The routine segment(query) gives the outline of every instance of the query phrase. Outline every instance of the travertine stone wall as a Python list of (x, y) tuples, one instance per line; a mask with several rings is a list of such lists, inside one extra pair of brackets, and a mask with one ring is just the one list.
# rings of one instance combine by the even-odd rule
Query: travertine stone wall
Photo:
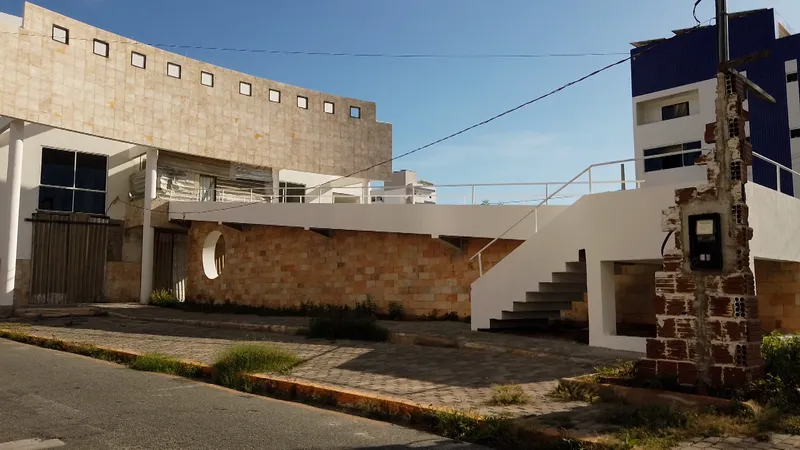
[(792, 262), (779, 262), (760, 260), (755, 260), (756, 289), (759, 300), (759, 314), (763, 330), (768, 333), (777, 330), (787, 332), (800, 333), (800, 263)]
[[(345, 175), (389, 159), (392, 153), (391, 124), (377, 122), (374, 103), (317, 92), (228, 70), (142, 44), (88, 25), (26, 2), (24, 14), (24, 25), (19, 34), (0, 32), (0, 68), (3, 78), (0, 88), (0, 115), (145, 146), (265, 167), (274, 167), (334, 175)], [(392, 165), (385, 164), (359, 174), (362, 178), (389, 179)], [(51, 39), (53, 24), (69, 29), (69, 46)], [(93, 53), (93, 38), (109, 42), (110, 52), (108, 58)], [(131, 65), (131, 51), (146, 55), (146, 68), (142, 69)], [(180, 65), (182, 78), (178, 79), (167, 75), (167, 61)], [(200, 84), (201, 70), (214, 75), (214, 87)], [(252, 84), (252, 97), (239, 94), (240, 80)], [(281, 91), (281, 103), (269, 102), (268, 89)], [(323, 100), (335, 103), (334, 114), (323, 113)], [(297, 95), (308, 97), (308, 110), (297, 107)], [(361, 107), (361, 119), (350, 118), (350, 105)]]
[[(194, 299), (201, 297), (219, 302), (227, 300), (237, 304), (274, 307), (298, 305), (302, 302), (330, 304), (351, 304), (366, 300), (368, 295), (384, 309), (393, 301), (403, 304), (406, 314), (423, 315), (435, 309), (442, 313), (454, 311), (463, 316), (470, 315), (470, 286), (478, 276), (478, 264), (467, 259), (487, 243), (488, 239), (470, 239), (466, 251), (461, 251), (427, 235), (334, 230), (330, 238), (299, 228), (264, 226), (247, 226), (241, 231), (211, 223), (195, 222), (190, 229), (187, 286), (187, 298)], [(202, 246), (207, 235), (214, 230), (221, 231), (225, 244), (225, 263), (219, 277), (212, 280), (205, 276), (202, 263)], [(485, 272), (519, 245), (520, 241), (500, 240), (482, 255)]]

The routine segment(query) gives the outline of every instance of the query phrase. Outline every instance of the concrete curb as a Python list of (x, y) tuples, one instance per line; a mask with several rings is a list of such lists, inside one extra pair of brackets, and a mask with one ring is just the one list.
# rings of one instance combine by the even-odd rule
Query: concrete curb
[[(465, 350), (486, 351), (498, 353), (506, 353), (514, 356), (531, 357), (564, 357), (550, 353), (528, 350), (515, 347), (506, 347), (486, 344), (481, 342), (470, 341), (466, 339), (456, 339), (430, 335), (390, 331), (389, 343), (400, 345), (412, 345)], [(189, 319), (182, 319), (158, 317), (140, 317), (112, 311), (104, 311), (109, 317), (150, 322), (179, 324), (202, 327), (265, 332), (269, 333), (302, 336), (307, 334), (308, 330), (304, 327), (270, 324), (260, 324), (220, 321), (208, 321)], [(567, 359), (578, 362), (594, 362), (568, 356)]]
[[(401, 399), (381, 396), (353, 390), (284, 377), (259, 374), (242, 374), (253, 385), (252, 394), (304, 402), (321, 405), (341, 407), (345, 410), (376, 414), (382, 419), (399, 420), (408, 423), (414, 423), (413, 418), (432, 417), (437, 413), (447, 413), (453, 410), (420, 404)], [(0, 338), (60, 351), (121, 363), (128, 363), (143, 355), (141, 353), (90, 344), (40, 336), (28, 333), (21, 327), (17, 329), (0, 328)], [(526, 426), (522, 419), (512, 425), (516, 434), (530, 441), (544, 441), (550, 443), (557, 443), (572, 440), (591, 447), (582, 448), (602, 449), (607, 447), (606, 443), (596, 438), (572, 437), (566, 430)], [(179, 360), (182, 364), (197, 369), (206, 376), (202, 381), (216, 385), (216, 374), (213, 366), (189, 360)], [(485, 417), (463, 413), (476, 419), (479, 423), (486, 421)]]

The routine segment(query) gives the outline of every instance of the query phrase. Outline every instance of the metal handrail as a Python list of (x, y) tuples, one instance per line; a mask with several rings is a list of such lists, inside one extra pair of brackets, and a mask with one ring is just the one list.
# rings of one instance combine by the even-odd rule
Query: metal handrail
[[(643, 157), (592, 164), (585, 169), (551, 195), (555, 195), (579, 178), (588, 172), (591, 184), (591, 168), (630, 162), (659, 158), (697, 152), (697, 149), (689, 150), (661, 154)], [(469, 260), (470, 262), (478, 256), (479, 272), (479, 277), (483, 276), (482, 263), (482, 253), (497, 241), (502, 238), (531, 215), (536, 213), (537, 221), (535, 229), (538, 233), (538, 208), (545, 204), (549, 200), (546, 198), (499, 236), (495, 238), (473, 255)], [(753, 156), (776, 166), (777, 182), (777, 189), (780, 193), (780, 171), (785, 170), (790, 173), (800, 177), (800, 173), (784, 165), (753, 151)], [(590, 183), (590, 194), (592, 193)]]

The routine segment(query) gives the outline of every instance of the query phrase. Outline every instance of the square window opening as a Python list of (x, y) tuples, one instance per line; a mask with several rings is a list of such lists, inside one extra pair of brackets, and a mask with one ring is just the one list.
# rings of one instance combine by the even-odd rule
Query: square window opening
[(798, 73), (796, 72), (794, 73), (787, 74), (787, 83), (798, 82)]
[(208, 72), (201, 72), (201, 84), (208, 87), (213, 87), (214, 85), (214, 75)]
[(794, 129), (790, 131), (790, 136), (792, 139), (796, 138), (800, 138), (800, 129)]
[(303, 96), (297, 96), (297, 105), (299, 108), (308, 109), (308, 98)]
[(142, 69), (146, 69), (146, 55), (136, 52), (131, 52), (131, 65), (138, 68)]
[(281, 92), (277, 90), (269, 89), (269, 101), (277, 103), (281, 103)]
[(239, 87), (239, 93), (242, 95), (248, 96), (252, 96), (252, 85), (249, 83), (244, 82), (240, 82)]
[(41, 173), (39, 190), (38, 209), (46, 211), (76, 212), (105, 215), (105, 208), (107, 181), (107, 156), (55, 149), (44, 147), (42, 151)]
[(353, 118), (360, 119), (361, 117), (361, 107), (351, 106), (350, 109), (350, 117)]
[(171, 77), (180, 79), (182, 75), (181, 73), (182, 69), (180, 65), (168, 62), (167, 65), (167, 75)]
[(69, 45), (69, 29), (54, 24), (52, 27), (52, 39), (57, 42), (64, 44)]
[(109, 57), (109, 46), (108, 42), (102, 41), (94, 38), (93, 43), (93, 54), (101, 56), (107, 58)]
[(670, 120), (682, 117), (689, 116), (690, 114), (689, 102), (688, 101), (662, 107), (662, 121)]
[(323, 109), (325, 113), (330, 114), (334, 114), (334, 103), (326, 101), (323, 104)]

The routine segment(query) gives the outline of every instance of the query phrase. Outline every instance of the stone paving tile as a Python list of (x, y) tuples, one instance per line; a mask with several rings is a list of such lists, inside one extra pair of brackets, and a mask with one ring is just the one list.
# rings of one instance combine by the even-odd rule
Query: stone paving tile
[[(557, 402), (546, 397), (546, 393), (555, 388), (557, 377), (572, 376), (592, 371), (592, 360), (573, 360), (557, 357), (523, 357), (502, 353), (350, 341), (333, 342), (307, 339), (303, 337), (100, 317), (83, 318), (49, 319), (35, 322), (26, 330), (37, 335), (112, 347), (137, 352), (157, 352), (205, 363), (213, 362), (217, 354), (228, 347), (243, 342), (261, 342), (294, 352), (307, 361), (293, 370), (289, 378), (304, 380), (355, 389), (369, 393), (404, 398), (422, 403), (473, 411), (484, 414), (504, 414), (516, 417), (527, 417), (542, 424), (565, 428), (576, 436), (591, 437), (613, 429), (598, 419), (609, 413), (606, 405), (590, 405), (580, 402)], [(762, 449), (769, 450), (800, 449), (800, 436), (774, 435), (770, 442), (759, 442), (749, 439), (727, 438), (701, 438), (680, 444), (675, 449)], [(531, 403), (521, 406), (487, 406), (492, 384), (519, 383), (532, 398)], [(604, 355), (595, 360), (595, 365), (602, 363)]]

